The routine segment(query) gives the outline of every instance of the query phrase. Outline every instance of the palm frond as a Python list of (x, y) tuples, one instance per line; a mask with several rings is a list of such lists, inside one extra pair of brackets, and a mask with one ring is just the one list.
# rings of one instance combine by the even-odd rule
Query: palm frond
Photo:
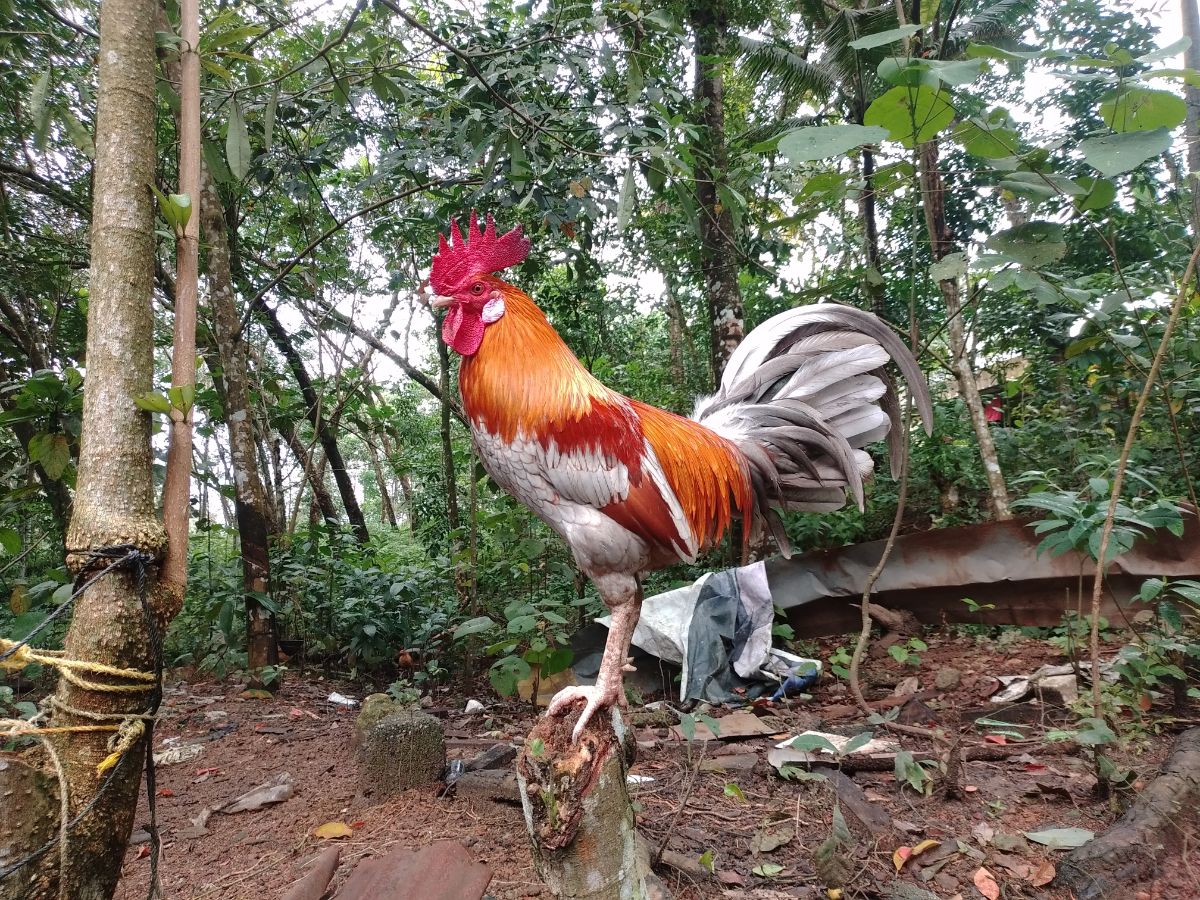
[(796, 128), (813, 125), (820, 121), (820, 116), (790, 116), (785, 118), (753, 127), (741, 132), (731, 143), (739, 147), (749, 148), (761, 143), (778, 137), (783, 134)]
[(1023, 29), (1021, 21), (1022, 17), (1033, 11), (1036, 5), (1035, 0), (999, 0), (985, 8), (960, 25), (952, 26), (952, 30), (946, 39), (946, 48), (955, 52), (942, 51), (943, 58), (950, 58), (954, 55), (970, 41), (988, 41), (1008, 39), (1016, 39)]
[(743, 59), (742, 74), (752, 82), (770, 80), (784, 95), (786, 108), (793, 108), (806, 96), (813, 96), (823, 100), (831, 95), (837, 88), (837, 74), (826, 65), (811, 62), (791, 48), (747, 37), (739, 36), (739, 52)]

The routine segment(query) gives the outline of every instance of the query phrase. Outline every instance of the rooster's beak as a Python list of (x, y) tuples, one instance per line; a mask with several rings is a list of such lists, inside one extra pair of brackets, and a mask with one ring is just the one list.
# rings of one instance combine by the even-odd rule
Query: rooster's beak
[(455, 300), (451, 297), (437, 295), (431, 295), (429, 302), (432, 308), (449, 308)]

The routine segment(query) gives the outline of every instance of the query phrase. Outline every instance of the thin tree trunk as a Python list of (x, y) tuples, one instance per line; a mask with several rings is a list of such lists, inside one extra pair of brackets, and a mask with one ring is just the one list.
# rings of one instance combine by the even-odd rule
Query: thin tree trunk
[[(447, 502), (447, 519), (451, 532), (457, 532), (460, 526), (460, 519), (457, 494), (457, 483), (451, 429), (451, 407), (444, 401), (440, 407), (440, 427), (439, 432), (441, 441), (443, 469)], [(439, 390), (443, 398), (450, 396), (449, 355), (445, 343), (436, 340), (439, 364)], [(454, 542), (456, 549), (459, 542), (457, 537)]]
[(369, 455), (380, 495), (381, 507), (381, 521), (393, 529), (397, 528), (397, 521), (387, 482), (381, 462), (378, 449), (371, 441), (364, 440)]
[(684, 394), (687, 389), (685, 359), (685, 336), (687, 332), (686, 318), (675, 289), (674, 279), (669, 275), (665, 275), (664, 280), (666, 299), (666, 310), (668, 321), (668, 333), (672, 382), (679, 393)]
[(286, 498), (283, 478), (281, 440), (280, 434), (273, 433), (268, 437), (273, 483), (273, 517), (275, 521), (277, 534), (281, 529), (282, 523), (286, 521)]
[(245, 345), (239, 336), (240, 320), (235, 302), (223, 205), (215, 184), (206, 167), (202, 167), (200, 211), (208, 248), (207, 263), (208, 298), (212, 322), (212, 329), (220, 359), (224, 404), (230, 440), (230, 453), (235, 489), (235, 511), (241, 548), (247, 632), (247, 662), (252, 674), (278, 663), (275, 618), (255, 597), (267, 593), (270, 587), (269, 535), (272, 531), (271, 510), (257, 464), (258, 449), (247, 382), (248, 366)]
[(867, 273), (864, 288), (872, 310), (878, 317), (886, 319), (885, 290), (880, 265), (881, 258), (880, 253), (876, 211), (875, 162), (875, 155), (870, 149), (864, 148), (862, 152), (862, 165), (863, 187), (859, 197), (859, 208), (864, 234), (864, 253), (867, 266)]
[[(293, 426), (286, 437), (289, 448), (301, 464), (307, 481), (311, 488), (322, 517), (329, 526), (337, 527), (340, 521), (336, 507), (324, 483), (323, 474), (324, 466), (314, 465), (312, 455), (304, 444)], [(295, 522), (295, 514), (291, 519)]]
[(744, 336), (744, 310), (738, 279), (740, 266), (732, 212), (719, 190), (726, 185), (727, 155), (725, 134), (723, 73), (729, 34), (728, 14), (723, 0), (694, 0), (688, 14), (695, 34), (696, 76), (695, 91), (700, 108), (701, 137), (695, 167), (695, 183), (699, 212), (702, 267), (706, 282), (711, 336), (711, 357), (714, 381), (718, 383), (727, 361)]
[[(106, 0), (100, 11), (99, 69), (86, 374), (77, 492), (67, 538), (68, 564), (77, 575), (98, 574), (112, 559), (92, 555), (143, 553), (145, 581), (139, 584), (138, 565), (123, 565), (100, 577), (78, 597), (64, 647), (66, 658), (153, 673), (157, 656), (150, 634), (161, 634), (175, 609), (157, 582), (157, 567), (165, 550), (165, 533), (155, 517), (149, 413), (137, 408), (132, 399), (152, 389), (154, 371), (152, 298), (155, 245), (151, 185), (155, 172), (154, 0)], [(64, 731), (48, 738), (65, 775), (67, 816), (81, 819), (70, 825), (67, 847), (54, 848), (0, 884), (0, 897), (66, 897), (96, 900), (113, 896), (133, 823), (148, 732), (139, 737), (125, 726), (129, 742), (115, 768), (105, 774), (96, 768), (111, 752), (112, 731)], [(156, 709), (158, 690), (123, 692), (85, 690), (62, 678), (55, 691), (54, 727), (111, 725)], [(0, 792), (7, 814), (29, 801), (17, 766), (0, 767)], [(46, 818), (30, 808), (26, 828), (35, 830)], [(101, 683), (133, 683), (121, 678), (89, 673), (89, 678)]]
[(168, 540), (167, 553), (162, 572), (162, 581), (182, 608), (187, 582), (193, 435), (193, 415), (192, 402), (196, 381), (196, 328), (199, 252), (199, 216), (194, 213), (199, 196), (200, 135), (199, 26), (198, 0), (181, 0), (179, 154), (179, 192), (189, 197), (191, 214), (177, 240), (177, 250), (172, 367), (172, 387), (181, 392), (184, 410), (173, 404), (170, 414), (170, 429), (163, 499), (163, 521)]
[(286, 359), (300, 389), (305, 402), (306, 414), (318, 437), (330, 466), (348, 519), (359, 543), (366, 543), (369, 539), (369, 533), (335, 436), (326, 417), (322, 415), (322, 405), (301, 357), (273, 310), (262, 303), (258, 308), (269, 336)]
[[(1188, 169), (1188, 173), (1200, 173), (1200, 88), (1186, 81), (1184, 88), (1187, 110), (1185, 129)], [(1181, 0), (1183, 33), (1191, 42), (1184, 55), (1185, 64), (1188, 69), (1200, 70), (1200, 17), (1196, 0)], [(1188, 180), (1191, 199), (1191, 225), (1194, 239), (1200, 239), (1200, 188), (1194, 174), (1190, 174)]]
[[(994, 518), (998, 520), (1010, 520), (1009, 496), (979, 392), (965, 335), (958, 278), (940, 280), (939, 285), (947, 310), (947, 337), (952, 356), (952, 362), (961, 397), (969, 412), (989, 488), (989, 498)], [(929, 141), (919, 146), (919, 165), (926, 225), (934, 260), (940, 260), (953, 250), (953, 246), (946, 228), (944, 204), (944, 186), (939, 168), (937, 141)]]

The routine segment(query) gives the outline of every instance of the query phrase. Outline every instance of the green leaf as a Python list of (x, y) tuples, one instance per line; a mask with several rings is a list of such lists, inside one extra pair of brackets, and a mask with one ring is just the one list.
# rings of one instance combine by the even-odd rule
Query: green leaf
[(897, 28), (864, 36), (848, 43), (849, 48), (857, 50), (867, 50), (893, 43), (909, 37), (921, 31), (925, 26), (909, 24)]
[(1164, 127), (1148, 131), (1137, 131), (1085, 139), (1080, 145), (1085, 161), (1104, 176), (1111, 177), (1130, 171), (1145, 162), (1169, 150), (1171, 143), (1171, 132)]
[(992, 235), (985, 243), (988, 248), (1030, 268), (1045, 266), (1064, 257), (1067, 250), (1063, 226), (1057, 223), (1035, 220)]
[(510, 696), (516, 693), (517, 683), (531, 675), (531, 669), (528, 663), (519, 657), (509, 656), (497, 661), (489, 670), (489, 679), (494, 689), (503, 696)]
[(249, 171), (251, 160), (251, 150), (246, 126), (241, 109), (235, 99), (231, 104), (226, 141), (226, 158), (228, 162), (230, 172), (239, 181), (245, 178)]
[(157, 199), (160, 211), (175, 235), (180, 236), (191, 216), (192, 208), (190, 197), (185, 194), (165, 194), (155, 186), (151, 184), (152, 191)]
[(698, 714), (696, 718), (706, 726), (714, 736), (719, 737), (721, 729), (719, 720), (704, 714)]
[(987, 60), (982, 58), (963, 60), (910, 59), (906, 57), (890, 57), (881, 61), (877, 69), (879, 77), (890, 84), (911, 86), (926, 85), (935, 88), (942, 84), (949, 86), (962, 86), (973, 82), (988, 69)]
[(736, 783), (727, 783), (724, 787), (723, 792), (724, 796), (736, 799), (742, 802), (746, 802), (747, 800), (745, 793)]
[(817, 734), (802, 734), (792, 739), (787, 745), (793, 749), (809, 752), (821, 750), (837, 755), (839, 752), (836, 746), (826, 738)]
[(1059, 828), (1047, 829), (1039, 831), (1025, 832), (1024, 836), (1031, 841), (1044, 845), (1053, 850), (1072, 849), (1082, 846), (1092, 840), (1095, 836), (1094, 832), (1081, 828), (1074, 827), (1072, 828)]
[(1117, 191), (1114, 183), (1106, 179), (1089, 176), (1080, 176), (1074, 180), (1085, 192), (1082, 197), (1077, 197), (1075, 201), (1076, 208), (1082, 211), (1102, 209), (1112, 204), (1116, 200)]
[(64, 433), (41, 433), (30, 439), (28, 450), (30, 460), (39, 464), (50, 479), (57, 480), (61, 477), (70, 461), (70, 450), (68, 438)]
[(954, 280), (963, 276), (967, 273), (967, 260), (964, 252), (957, 252), (948, 254), (929, 266), (929, 277), (936, 282), (947, 280)]
[(773, 863), (764, 863), (757, 866), (752, 869), (752, 874), (762, 877), (768, 878), (772, 878), (778, 875), (784, 871), (784, 866)]
[(1191, 38), (1184, 36), (1166, 47), (1156, 49), (1136, 58), (1135, 62), (1146, 65), (1174, 58), (1183, 53), (1191, 46)]
[(1100, 110), (1102, 118), (1114, 131), (1121, 133), (1152, 130), (1160, 128), (1173, 128), (1185, 121), (1187, 110), (1186, 104), (1183, 99), (1167, 91), (1138, 87), (1128, 87), (1109, 94), (1101, 104)]
[(715, 857), (713, 849), (708, 849), (699, 857), (698, 861), (701, 866), (711, 873), (715, 872)]
[(58, 118), (63, 124), (73, 144), (90, 159), (95, 159), (95, 148), (91, 133), (70, 109), (64, 108), (58, 112)]
[(630, 221), (633, 211), (636, 185), (634, 171), (634, 165), (631, 161), (626, 170), (618, 202), (616, 215), (618, 232), (624, 232)]
[(1080, 726), (1075, 736), (1075, 740), (1083, 746), (1098, 746), (1117, 742), (1117, 736), (1103, 719), (1097, 718), (1086, 718), (1080, 721)]
[(888, 138), (889, 132), (885, 128), (846, 124), (836, 124), (824, 126), (807, 126), (794, 129), (781, 136), (778, 143), (779, 151), (794, 165), (845, 154), (867, 143), (877, 143)]
[(29, 106), (29, 116), (33, 126), (35, 147), (40, 150), (44, 149), (50, 121), (50, 110), (47, 102), (48, 90), (52, 71), (48, 68), (37, 78), (30, 93)]
[(468, 636), (482, 633), (490, 630), (494, 628), (496, 623), (491, 617), (484, 615), (465, 621), (456, 628), (453, 634), (453, 640), (459, 640)]
[(172, 407), (170, 400), (162, 393), (151, 391), (134, 398), (135, 405), (140, 409), (151, 412), (163, 414), (169, 414)]
[(877, 98), (868, 108), (864, 116), (864, 124), (887, 129), (890, 138), (910, 147), (931, 140), (953, 121), (954, 110), (947, 100), (947, 94), (923, 85), (916, 87), (896, 87)]
[(263, 126), (263, 149), (265, 153), (269, 153), (272, 147), (273, 141), (273, 135), (276, 119), (279, 95), (278, 86), (272, 92), (264, 111)]
[(168, 389), (167, 395), (172, 407), (182, 413), (186, 416), (190, 411), (194, 403), (195, 393), (195, 385), (180, 385), (182, 386), (172, 387)]
[(3, 549), (6, 555), (13, 556), (18, 554), (22, 547), (22, 540), (19, 532), (10, 527), (0, 527), (0, 549)]
[(956, 126), (951, 135), (954, 140), (961, 144), (966, 152), (976, 157), (995, 159), (1013, 156), (1019, 151), (1020, 141), (1017, 132), (1013, 129), (1000, 126), (993, 126), (981, 119), (971, 118), (961, 122)]
[(970, 43), (964, 54), (969, 58), (987, 58), (1011, 62), (1022, 62), (1033, 59), (1060, 59), (1067, 56), (1066, 52), (1052, 48), (1034, 51), (1012, 51), (990, 45)]
[(870, 742), (873, 737), (874, 732), (870, 731), (865, 731), (854, 736), (847, 742), (843, 748), (842, 753), (848, 755), (860, 749)]

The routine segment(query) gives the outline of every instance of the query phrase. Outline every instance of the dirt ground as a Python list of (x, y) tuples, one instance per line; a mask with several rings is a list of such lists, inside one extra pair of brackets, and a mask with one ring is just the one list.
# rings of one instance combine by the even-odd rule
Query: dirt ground
[[(782, 738), (806, 729), (855, 735), (864, 725), (841, 682), (827, 677), (812, 689), (814, 697), (746, 707), (770, 733), (746, 738), (687, 742), (666, 725), (669, 713), (633, 715), (640, 753), (631, 773), (650, 779), (631, 788), (643, 836), (677, 865), (659, 869), (675, 898), (824, 898), (830, 870), (842, 872), (847, 897), (918, 898), (1068, 898), (1070, 893), (1049, 883), (1064, 851), (1043, 846), (1024, 834), (1062, 828), (1101, 832), (1154, 773), (1169, 749), (1172, 735), (1147, 733), (1126, 741), (1112, 755), (1133, 785), (1124, 799), (1096, 800), (1092, 765), (1072, 742), (1047, 743), (1042, 736), (1072, 715), (1042, 703), (992, 704), (997, 675), (1026, 673), (1057, 658), (1046, 643), (1023, 639), (994, 642), (963, 636), (932, 636), (919, 667), (877, 657), (866, 664), (867, 697), (884, 713), (895, 706), (896, 688), (918, 690), (901, 705), (901, 722), (969, 723), (980, 716), (1023, 722), (1020, 740), (997, 725), (974, 731), (968, 742), (992, 757), (962, 763), (959, 798), (923, 794), (897, 783), (892, 762), (844, 759), (841, 776), (829, 766), (817, 767), (827, 778), (784, 781), (767, 761), (768, 750)], [(332, 690), (361, 700), (364, 687), (292, 671), (276, 699), (243, 699), (239, 685), (171, 680), (155, 750), (199, 743), (198, 756), (158, 767), (157, 815), (163, 838), (162, 881), (169, 900), (280, 897), (329, 842), (312, 834), (323, 823), (350, 825), (334, 885), (343, 883), (355, 861), (400, 846), (416, 848), (444, 838), (458, 841), (494, 872), (489, 895), (499, 899), (547, 896), (534, 873), (519, 807), (470, 797), (438, 795), (440, 786), (377, 802), (363, 796), (349, 744), (356, 711), (329, 703)], [(519, 741), (534, 719), (529, 705), (501, 703), (481, 689), (486, 714), (462, 715), (465, 698), (448, 692), (433, 696), (433, 711), (445, 720), (449, 756), (468, 759), (499, 740)], [(253, 812), (209, 815), (202, 828), (192, 822), (205, 808), (218, 806), (285, 772), (291, 777), (291, 797)], [(1195, 880), (1186, 857), (1165, 861), (1159, 879), (1137, 895), (1142, 900), (1196, 897)], [(149, 862), (145, 834), (134, 834), (117, 897), (132, 900), (146, 897)], [(838, 847), (820, 849), (830, 836), (835, 797), (850, 832)], [(875, 728), (876, 734), (918, 754), (931, 748), (925, 739)], [(721, 708), (710, 711), (718, 719), (733, 711)], [(144, 798), (138, 822), (149, 820)]]

